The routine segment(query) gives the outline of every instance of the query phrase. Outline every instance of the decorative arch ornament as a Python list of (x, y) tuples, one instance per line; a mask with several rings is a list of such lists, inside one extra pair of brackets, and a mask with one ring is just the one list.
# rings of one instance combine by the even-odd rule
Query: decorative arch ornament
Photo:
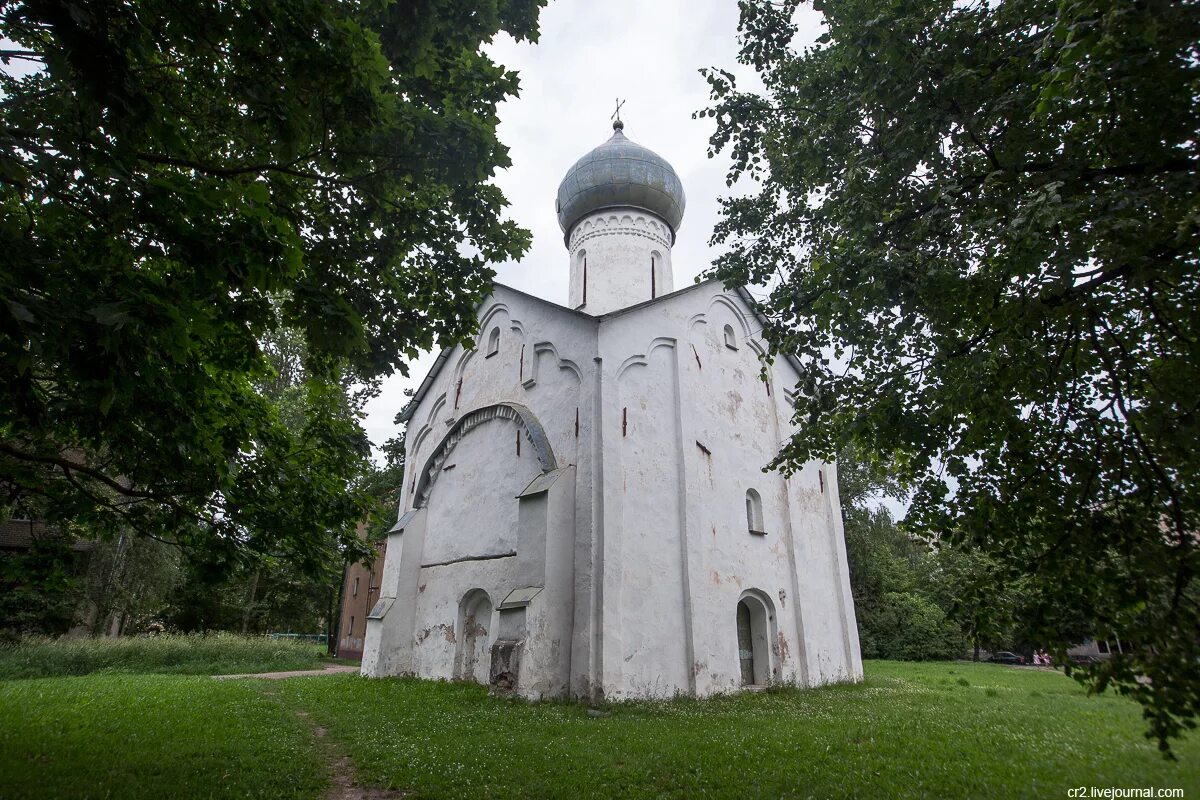
[(582, 372), (576, 363), (570, 360), (562, 358), (554, 344), (548, 341), (542, 341), (533, 343), (534, 356), (530, 368), (530, 377), (523, 381), (523, 386), (527, 389), (533, 388), (539, 379), (540, 371), (540, 355), (545, 354), (550, 355), (558, 369), (567, 371), (573, 376), (577, 384), (582, 382)]
[(645, 353), (634, 354), (626, 358), (617, 369), (616, 374), (618, 380), (631, 368), (635, 366), (646, 366), (649, 362), (648, 357), (655, 350), (661, 347), (675, 348), (677, 344), (677, 340), (669, 337), (655, 337), (651, 342)]
[(442, 466), (459, 441), (474, 428), (495, 419), (505, 419), (513, 421), (533, 447), (543, 473), (555, 470), (558, 466), (549, 440), (540, 422), (530, 409), (523, 405), (514, 403), (498, 403), (473, 410), (462, 415), (432, 452), (419, 475), (413, 508), (425, 507), (430, 493), (442, 471)]

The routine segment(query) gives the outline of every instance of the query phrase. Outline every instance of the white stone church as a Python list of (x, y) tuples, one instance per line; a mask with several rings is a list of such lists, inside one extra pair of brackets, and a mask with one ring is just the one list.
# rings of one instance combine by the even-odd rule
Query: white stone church
[(625, 138), (619, 120), (610, 139), (578, 160), (558, 187), (557, 210), (569, 254), (570, 298), (566, 307), (500, 285), (478, 309), (480, 334), (473, 347), (444, 350), (405, 410), (408, 476), (400, 499), (400, 516), (389, 537), (379, 599), (368, 618), (363, 664), (365, 676), (407, 675), (476, 681), (527, 698), (573, 697), (588, 700), (703, 695), (780, 682), (808, 685), (861, 679), (862, 667), (847, 568), (835, 465), (813, 462), (789, 478), (764, 469), (790, 434), (795, 367), (784, 359), (764, 368), (760, 326), (748, 294), (709, 281), (674, 289), (671, 251), (686, 206), (682, 184), (666, 160)]

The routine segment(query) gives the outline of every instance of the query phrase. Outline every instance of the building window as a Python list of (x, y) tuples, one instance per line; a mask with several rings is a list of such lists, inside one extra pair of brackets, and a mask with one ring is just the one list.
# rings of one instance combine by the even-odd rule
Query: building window
[(755, 489), (749, 489), (746, 494), (746, 509), (748, 529), (751, 534), (761, 535), (765, 535), (761, 497)]
[(352, 636), (354, 635), (355, 617), (351, 616), (350, 618), (349, 635)]
[(573, 301), (578, 300), (577, 310), (587, 305), (587, 255), (586, 250), (580, 250), (575, 256), (574, 266), (571, 275), (572, 293)]
[(355, 577), (353, 583), (352, 596), (357, 596), (359, 588), (359, 577)]
[(724, 342), (726, 347), (733, 350), (737, 350), (738, 349), (735, 335), (733, 327), (730, 325), (724, 325)]
[(492, 329), (489, 338), (487, 353), (485, 357), (490, 357), (497, 354), (499, 352), (500, 342), (500, 329), (498, 327)]
[(650, 260), (651, 295), (651, 299), (656, 298), (657, 292), (657, 279), (656, 275), (657, 269), (657, 253), (651, 255)]
[(1105, 640), (1097, 640), (1097, 649), (1100, 654), (1110, 654), (1110, 648), (1109, 643)]

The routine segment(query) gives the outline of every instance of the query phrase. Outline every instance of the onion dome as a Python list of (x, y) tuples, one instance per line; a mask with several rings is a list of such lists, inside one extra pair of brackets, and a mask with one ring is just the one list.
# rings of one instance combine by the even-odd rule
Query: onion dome
[(612, 207), (631, 207), (645, 210), (661, 218), (671, 229), (673, 237), (681, 223), (686, 203), (682, 184), (675, 171), (667, 161), (652, 151), (627, 139), (623, 133), (623, 122), (616, 120), (611, 138), (582, 157), (570, 169), (558, 187), (556, 208), (560, 225), (566, 238), (577, 221), (595, 211)]

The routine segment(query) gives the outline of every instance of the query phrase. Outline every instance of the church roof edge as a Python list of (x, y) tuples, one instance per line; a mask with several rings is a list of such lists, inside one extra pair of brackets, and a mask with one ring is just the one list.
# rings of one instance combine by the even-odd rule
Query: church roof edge
[[(494, 283), (494, 289), (503, 289), (546, 306), (599, 323), (606, 319), (613, 318), (693, 291), (700, 287), (719, 282), (718, 278), (710, 278), (664, 295), (601, 315), (595, 316), (543, 299), (500, 283)], [(451, 346), (442, 350), (409, 402), (397, 415), (396, 422), (401, 423), (409, 421), (448, 359), (455, 346)], [(745, 286), (736, 286), (733, 291), (745, 304), (762, 327), (768, 324), (768, 319), (760, 309), (758, 303)], [(784, 358), (798, 373), (802, 371), (802, 367), (797, 357), (788, 353)]]

